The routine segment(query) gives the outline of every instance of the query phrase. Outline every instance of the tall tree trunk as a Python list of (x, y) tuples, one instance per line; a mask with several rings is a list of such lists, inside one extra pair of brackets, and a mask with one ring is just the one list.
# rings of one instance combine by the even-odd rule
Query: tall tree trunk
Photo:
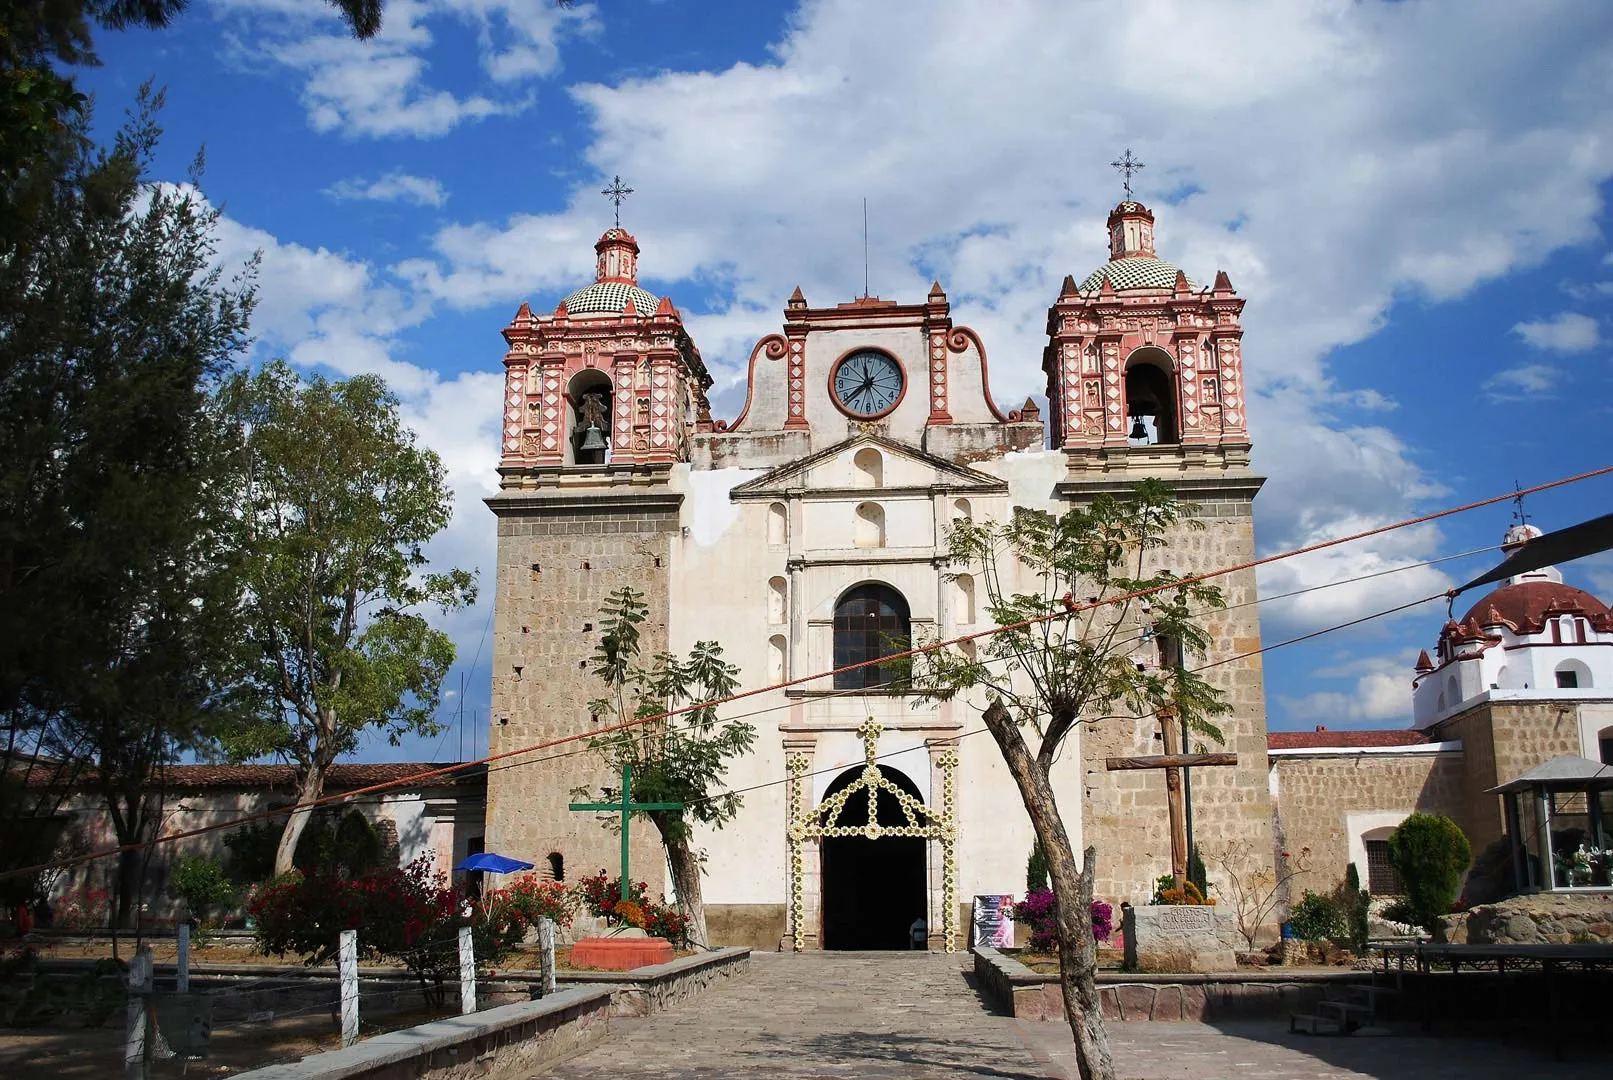
[(984, 714), (985, 723), (997, 742), (1021, 795), (1044, 854), (1057, 904), (1061, 984), (1065, 1009), (1077, 1050), (1077, 1062), (1081, 1080), (1115, 1080), (1115, 1066), (1102, 1018), (1101, 1003), (1095, 980), (1096, 944), (1092, 931), (1090, 910), (1095, 872), (1095, 848), (1087, 847), (1079, 870), (1057, 806), (1051, 783), (1027, 747), (1016, 723), (1002, 704), (994, 702)]
[[(294, 868), (294, 858), (301, 837), (314, 812), (312, 808), (294, 810), (287, 819), (276, 852), (274, 870), (276, 876), (288, 873)], [(298, 791), (297, 802), (302, 805), (317, 800), (322, 795), (326, 766), (316, 764), (308, 770)]]
[(675, 819), (665, 826), (658, 818), (656, 823), (661, 835), (678, 900), (690, 919), (690, 937), (695, 944), (706, 947), (710, 945), (701, 889), (701, 870), (698, 855), (691, 847)]

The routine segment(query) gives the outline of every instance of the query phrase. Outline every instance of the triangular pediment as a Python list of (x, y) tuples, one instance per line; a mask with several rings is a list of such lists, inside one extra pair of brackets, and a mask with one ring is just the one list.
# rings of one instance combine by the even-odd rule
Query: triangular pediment
[(857, 453), (865, 447), (880, 451), (883, 477), (878, 489), (889, 495), (925, 494), (939, 491), (984, 494), (1006, 494), (1007, 483), (992, 475), (936, 457), (918, 448), (874, 435), (858, 435), (775, 469), (732, 489), (731, 496), (736, 499), (751, 499), (808, 493), (836, 496), (870, 491), (868, 484), (860, 482), (852, 463)]

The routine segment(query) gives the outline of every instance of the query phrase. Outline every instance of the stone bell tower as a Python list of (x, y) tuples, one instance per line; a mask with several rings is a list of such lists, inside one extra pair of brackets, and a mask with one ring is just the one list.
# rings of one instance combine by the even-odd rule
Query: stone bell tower
[[(1157, 556), (1157, 564), (1182, 576), (1246, 562), (1254, 557), (1252, 502), (1263, 481), (1251, 472), (1243, 377), (1241, 314), (1244, 304), (1223, 270), (1205, 287), (1155, 252), (1154, 213), (1132, 197), (1128, 194), (1108, 215), (1109, 260), (1079, 281), (1068, 275), (1048, 315), (1043, 363), (1050, 406), (1052, 447), (1063, 451), (1068, 465), (1059, 495), (1078, 505), (1103, 492), (1121, 494), (1142, 477), (1166, 480), (1181, 499), (1198, 504), (1197, 523)], [(1216, 579), (1230, 610), (1205, 614), (1213, 642), (1209, 655), (1183, 657), (1186, 668), (1204, 667), (1203, 675), (1226, 693), (1235, 712), (1219, 721), (1226, 738), (1221, 746), (1195, 741), (1194, 750), (1237, 752), (1237, 767), (1193, 769), (1190, 780), (1194, 840), (1201, 851), (1243, 850), (1247, 871), (1272, 864), (1272, 823), (1266, 776), (1266, 717), (1260, 656), (1259, 625), (1255, 599), (1254, 573), (1246, 571)], [(1146, 903), (1155, 878), (1171, 872), (1165, 776), (1156, 771), (1110, 772), (1105, 758), (1167, 753), (1159, 720), (1148, 716), (1136, 722), (1106, 721), (1084, 729), (1081, 738), (1085, 793), (1085, 839), (1099, 848), (1097, 893)], [(1176, 663), (1171, 643), (1155, 642), (1136, 654), (1139, 664)]]
[[(687, 461), (695, 422), (709, 418), (706, 395), (711, 379), (671, 300), (637, 285), (638, 242), (620, 227), (612, 227), (596, 242), (596, 280), (566, 296), (549, 315), (537, 315), (524, 302), (507, 328), (499, 493), (486, 501), (499, 520), (489, 749), (493, 755), (591, 729), (609, 719), (591, 715), (588, 703), (603, 696), (603, 686), (589, 670), (601, 604), (607, 595), (627, 584), (642, 593), (651, 613), (641, 629), (645, 656), (667, 648), (668, 576), (683, 496), (670, 481), (676, 464)], [(618, 865), (617, 840), (591, 815), (567, 810), (573, 789), (611, 783), (610, 771), (579, 742), (495, 763), (488, 774), (488, 849), (536, 863), (541, 872), (562, 874), (568, 879)], [(653, 828), (633, 831), (632, 872), (642, 880), (660, 882), (663, 862)]]

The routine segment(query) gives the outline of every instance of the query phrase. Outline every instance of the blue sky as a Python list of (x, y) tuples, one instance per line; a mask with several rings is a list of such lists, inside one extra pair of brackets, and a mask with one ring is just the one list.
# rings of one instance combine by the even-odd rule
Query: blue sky
[[(1271, 479), (1256, 503), (1257, 542), (1265, 554), (1607, 464), (1613, 404), (1613, 6), (1594, 0), (1235, 3), (827, 0), (794, 5), (718, 0), (603, 0), (565, 12), (542, 0), (393, 0), (378, 40), (353, 43), (319, 0), (198, 0), (168, 31), (100, 34), (104, 67), (85, 73), (107, 131), (147, 77), (169, 90), (160, 174), (176, 181), (205, 145), (205, 194), (223, 208), (221, 259), (263, 251), (258, 351), (329, 373), (380, 372), (403, 395), (410, 420), (446, 461), (458, 500), (454, 524), (432, 547), (438, 560), (490, 570), (494, 521), (480, 501), (494, 489), (503, 326), (523, 299), (545, 307), (591, 276), (592, 242), (611, 219), (599, 189), (618, 172), (636, 189), (622, 219), (641, 241), (644, 284), (676, 300), (717, 379), (715, 415), (738, 413), (744, 359), (798, 283), (813, 303), (836, 303), (861, 291), (861, 198), (869, 199), (874, 293), (912, 301), (937, 277), (990, 350), (994, 395), (1007, 404), (1041, 391), (1041, 323), (1065, 273), (1081, 278), (1104, 258), (1103, 219), (1120, 192), (1108, 162), (1128, 146), (1146, 163), (1135, 189), (1157, 211), (1159, 252), (1202, 281), (1224, 267), (1247, 300), (1245, 345), (1256, 468)], [(1437, 635), (1443, 605), (1436, 604), (1266, 656), (1271, 727), (1402, 726), (1409, 722), (1411, 661)], [(1267, 569), (1260, 582), (1266, 596), (1495, 544), (1509, 520), (1505, 505)], [(1429, 594), (1475, 574), (1497, 557), (1493, 552), (1261, 605), (1267, 644)], [(462, 656), (444, 714), (465, 708), (484, 747), (489, 655), (486, 602), (450, 620)], [(1529, 499), (1529, 514), (1547, 530), (1607, 511), (1613, 484), (1605, 478)], [(470, 739), (367, 745), (367, 758), (454, 758)], [(1613, 595), (1613, 558), (1565, 568), (1571, 581)]]

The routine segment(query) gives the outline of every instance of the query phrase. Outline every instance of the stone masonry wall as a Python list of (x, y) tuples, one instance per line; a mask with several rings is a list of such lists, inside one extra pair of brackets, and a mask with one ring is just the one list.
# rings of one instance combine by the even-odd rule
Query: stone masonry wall
[(1577, 712), (1573, 705), (1559, 702), (1502, 702), (1487, 702), (1438, 724), (1432, 734), (1439, 739), (1461, 739), (1467, 761), (1462, 816), (1456, 818), (1468, 836), (1475, 855), (1505, 833), (1500, 798), (1488, 792), (1494, 787), (1509, 782), (1530, 769), (1558, 757), (1582, 753)]
[[(1170, 872), (1169, 823), (1164, 770), (1106, 771), (1104, 758), (1163, 753), (1157, 720), (1145, 718), (1134, 721), (1105, 721), (1082, 729), (1080, 737), (1085, 793), (1085, 841), (1098, 849), (1095, 895), (1112, 902), (1147, 903), (1156, 879)], [(1241, 874), (1271, 866), (1274, 848), (1266, 762), (1266, 720), (1261, 656), (1256, 655), (1207, 668), (1202, 675), (1225, 693), (1235, 712), (1216, 721), (1226, 737), (1220, 747), (1195, 738), (1193, 751), (1238, 753), (1238, 766), (1193, 769), (1191, 773), (1193, 832), (1201, 852), (1237, 852)], [(1201, 504), (1202, 530), (1183, 530), (1156, 558), (1181, 576), (1242, 563), (1255, 557), (1251, 499), (1243, 498)], [(1260, 649), (1255, 573), (1246, 571), (1215, 579), (1229, 608), (1203, 619), (1213, 641), (1207, 656), (1187, 658), (1189, 668)], [(1220, 875), (1207, 857), (1212, 884)]]
[(1324, 892), (1344, 877), (1350, 858), (1346, 822), (1348, 813), (1368, 811), (1414, 811), (1443, 814), (1459, 820), (1462, 813), (1464, 764), (1460, 754), (1377, 754), (1272, 758), (1278, 777), (1278, 815), (1285, 849), (1293, 853), (1309, 847), (1308, 867), (1313, 871), (1295, 884), (1295, 888)]
[[(642, 592), (651, 612), (641, 628), (645, 656), (667, 648), (669, 539), (678, 529), (678, 496), (667, 492), (624, 495), (500, 497), (490, 501), (499, 517), (496, 607), (489, 748), (492, 754), (581, 732), (609, 721), (590, 717), (587, 702), (601, 696), (601, 685), (587, 668), (598, 635), (599, 611), (604, 596), (627, 584)], [(578, 742), (533, 754), (534, 764), (494, 763), (488, 775), (487, 849), (536, 863), (542, 871), (550, 851), (562, 854), (567, 881), (607, 868), (615, 878), (620, 861), (620, 836), (604, 828), (596, 815), (568, 811), (574, 787), (588, 786), (596, 795), (600, 785), (618, 779)], [(659, 840), (652, 825), (635, 821), (631, 834), (632, 874), (659, 896), (666, 875)]]

